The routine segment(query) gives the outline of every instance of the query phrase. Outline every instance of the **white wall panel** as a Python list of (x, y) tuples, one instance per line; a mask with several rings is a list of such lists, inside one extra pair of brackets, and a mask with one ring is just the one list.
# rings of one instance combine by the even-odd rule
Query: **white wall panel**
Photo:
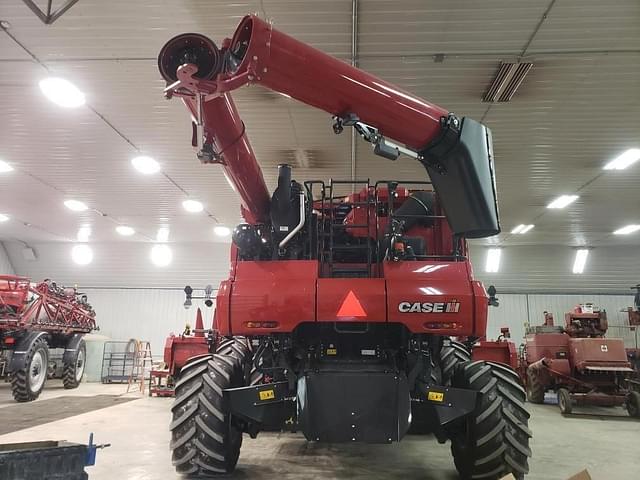
[(100, 334), (108, 336), (113, 340), (121, 340), (126, 341), (132, 338), (149, 341), (155, 358), (160, 359), (166, 337), (172, 332), (178, 334), (182, 332), (187, 323), (194, 327), (197, 306), (202, 306), (205, 328), (211, 327), (214, 308), (207, 308), (199, 301), (193, 299), (193, 306), (187, 311), (183, 306), (185, 298), (182, 289), (97, 289), (91, 288), (82, 290), (88, 295), (89, 301), (95, 309), (97, 322), (100, 328)]
[(0, 275), (5, 274), (15, 274), (14, 269), (10, 261), (7, 253), (5, 249), (4, 244), (0, 242)]

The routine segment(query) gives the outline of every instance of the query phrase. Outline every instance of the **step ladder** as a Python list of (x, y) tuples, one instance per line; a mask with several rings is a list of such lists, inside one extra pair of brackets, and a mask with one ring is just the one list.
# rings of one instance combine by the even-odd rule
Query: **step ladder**
[(146, 384), (146, 379), (149, 378), (153, 365), (153, 361), (150, 343), (151, 342), (136, 340), (133, 367), (128, 381), (127, 394), (131, 388), (137, 385), (140, 392), (144, 392)]

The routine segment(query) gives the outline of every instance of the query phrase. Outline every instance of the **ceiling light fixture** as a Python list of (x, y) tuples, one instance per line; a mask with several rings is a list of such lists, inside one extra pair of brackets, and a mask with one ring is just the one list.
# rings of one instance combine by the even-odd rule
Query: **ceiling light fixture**
[(564, 208), (578, 199), (580, 197), (577, 195), (561, 195), (548, 204), (546, 208), (553, 209), (560, 209)]
[(485, 271), (489, 273), (495, 273), (499, 271), (501, 255), (501, 249), (497, 248), (490, 248), (487, 252)]
[(625, 151), (619, 156), (605, 165), (603, 168), (606, 170), (622, 170), (627, 168), (639, 160), (640, 160), (640, 149), (636, 148), (632, 148)]
[(134, 168), (143, 174), (148, 175), (154, 174), (160, 171), (160, 166), (158, 162), (154, 159), (148, 156), (137, 156), (132, 159), (131, 162)]
[(135, 230), (131, 227), (123, 225), (120, 225), (116, 227), (116, 232), (121, 235), (124, 236), (130, 236), (134, 234), (135, 234)]
[(194, 213), (198, 213), (202, 211), (204, 207), (202, 203), (196, 200), (190, 199), (188, 199), (182, 202), (183, 209), (184, 208), (187, 212)]
[(170, 230), (168, 227), (160, 227), (157, 232), (156, 237), (156, 241), (160, 243), (164, 243), (168, 241)]
[(509, 102), (533, 65), (532, 63), (524, 62), (519, 63), (507, 62), (502, 62), (492, 82), (482, 100), (484, 102)]
[(69, 209), (73, 211), (80, 212), (85, 211), (89, 208), (88, 207), (85, 203), (77, 200), (71, 199), (64, 201), (64, 205)]
[(13, 171), (14, 169), (10, 164), (2, 160), (0, 160), (0, 173), (5, 173)]
[(214, 227), (214, 233), (219, 236), (224, 237), (228, 236), (231, 232), (231, 231), (228, 227), (220, 225)]
[(634, 224), (630, 224), (618, 229), (613, 232), (613, 234), (620, 235), (625, 235), (633, 233), (639, 230), (640, 230), (640, 225)]
[(72, 259), (76, 264), (81, 265), (87, 265), (91, 263), (93, 259), (93, 252), (91, 248), (87, 245), (75, 245), (72, 249), (71, 253)]
[(11, 218), (8, 215), (4, 214), (0, 214), (0, 222), (5, 222), (9, 220)]
[(67, 108), (75, 108), (85, 104), (85, 95), (73, 84), (67, 80), (60, 78), (50, 77), (40, 81), (39, 86), (43, 94), (50, 100), (60, 106)]
[(92, 231), (91, 227), (87, 226), (82, 226), (78, 231), (77, 236), (77, 240), (80, 242), (87, 242), (92, 232)]
[(586, 265), (587, 258), (589, 254), (589, 249), (577, 249), (573, 267), (573, 274), (582, 274)]
[(172, 251), (167, 245), (161, 244), (159, 245), (154, 245), (151, 250), (151, 259), (154, 265), (160, 267), (164, 267), (170, 264), (172, 260)]

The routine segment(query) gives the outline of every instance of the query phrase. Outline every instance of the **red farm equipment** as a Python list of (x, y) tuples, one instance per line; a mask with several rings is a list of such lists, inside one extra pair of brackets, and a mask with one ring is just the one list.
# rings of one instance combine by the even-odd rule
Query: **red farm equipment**
[(604, 338), (608, 328), (606, 312), (594, 308), (592, 304), (581, 304), (565, 315), (565, 327), (555, 326), (552, 314), (546, 312), (544, 325), (530, 328), (525, 338), (525, 344), (521, 360), (528, 398), (533, 403), (543, 403), (546, 390), (553, 390), (557, 392), (559, 406), (562, 413), (571, 413), (573, 405), (625, 405), (630, 416), (640, 417), (640, 390), (632, 368), (627, 358), (623, 340), (614, 338)]
[(29, 278), (3, 275), (0, 279), (0, 351), (7, 371), (11, 379), (12, 392), (16, 401), (23, 402), (35, 400), (43, 389), (47, 378), (51, 373), (49, 348), (64, 348), (62, 360), (62, 378), (64, 387), (69, 389), (78, 387), (84, 373), (86, 354), (86, 350), (83, 335), (96, 329), (95, 313), (88, 303), (85, 295), (76, 293), (75, 288), (60, 288), (53, 282), (46, 280), (36, 285), (32, 285)]
[[(244, 432), (254, 437), (262, 430), (300, 430), (309, 441), (387, 443), (400, 441), (409, 429), (433, 432), (441, 443), (449, 441), (460, 477), (494, 479), (510, 473), (521, 479), (528, 472), (529, 438), (525, 393), (514, 370), (495, 362), (471, 361), (468, 351), (450, 337), (482, 338), (486, 335), (488, 296), (481, 282), (474, 280), (465, 238), (484, 238), (499, 233), (491, 134), (485, 126), (468, 118), (462, 118), (281, 33), (270, 24), (252, 15), (243, 18), (232, 39), (224, 39), (221, 49), (201, 34), (184, 34), (169, 40), (158, 56), (159, 69), (166, 82), (165, 97), (180, 97), (191, 114), (193, 125), (192, 143), (201, 162), (219, 164), (241, 198), (244, 223), (233, 230), (230, 277), (219, 285), (212, 329), (172, 338), (164, 356), (176, 376), (172, 429), (172, 459), (177, 471), (187, 475), (226, 474), (236, 467)], [(431, 181), (384, 180), (371, 183), (368, 179), (294, 181), (290, 165), (279, 165), (277, 188), (270, 196), (230, 92), (254, 83), (331, 114), (336, 135), (351, 126), (381, 156), (395, 161), (402, 153), (425, 166)]]

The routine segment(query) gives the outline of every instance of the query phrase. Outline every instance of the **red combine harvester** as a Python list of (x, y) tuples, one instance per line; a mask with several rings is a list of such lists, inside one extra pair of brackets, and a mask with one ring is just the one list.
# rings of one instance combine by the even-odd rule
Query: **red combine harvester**
[(608, 327), (606, 312), (595, 309), (591, 303), (575, 307), (573, 311), (565, 314), (565, 327), (555, 326), (552, 314), (545, 312), (545, 323), (541, 326), (533, 327), (526, 335), (525, 346), (521, 360), (525, 377), (528, 399), (534, 403), (543, 403), (546, 390), (553, 390), (557, 391), (559, 407), (562, 413), (571, 413), (573, 404), (618, 405), (626, 405), (629, 415), (640, 418), (640, 393), (635, 387), (635, 383), (632, 378), (634, 371), (628, 361), (622, 339), (604, 338)]
[[(470, 360), (468, 352), (449, 337), (481, 338), (486, 335), (488, 296), (481, 283), (474, 280), (465, 238), (485, 238), (499, 233), (491, 134), (482, 124), (456, 115), (283, 34), (256, 16), (245, 16), (231, 39), (224, 39), (221, 49), (201, 34), (183, 34), (165, 44), (157, 62), (167, 85), (165, 96), (182, 98), (194, 121), (192, 143), (201, 162), (219, 164), (241, 198), (245, 223), (234, 229), (230, 277), (219, 285), (212, 329), (197, 337), (174, 338), (167, 354), (177, 376), (171, 433), (172, 460), (178, 472), (188, 475), (224, 474), (236, 468), (244, 432), (254, 437), (262, 430), (278, 429), (301, 431), (309, 441), (389, 443), (401, 440), (412, 424), (433, 432), (440, 442), (450, 441), (455, 464), (462, 478), (499, 478), (510, 472), (521, 479), (528, 471), (530, 433), (524, 391), (515, 372), (502, 364)], [(351, 126), (380, 155), (393, 161), (403, 154), (423, 164), (431, 181), (310, 180), (300, 184), (292, 179), (289, 165), (279, 165), (277, 189), (270, 196), (230, 92), (249, 84), (257, 84), (330, 113), (336, 135)]]
[(75, 289), (60, 288), (55, 283), (47, 280), (32, 287), (30, 278), (2, 275), (0, 279), (0, 352), (4, 360), (11, 379), (13, 398), (19, 402), (33, 401), (38, 397), (44, 387), (49, 372), (49, 348), (64, 348), (62, 380), (65, 388), (69, 389), (78, 387), (84, 373), (86, 353), (86, 349), (83, 335), (97, 329), (94, 311), (88, 303), (85, 295), (77, 294)]

